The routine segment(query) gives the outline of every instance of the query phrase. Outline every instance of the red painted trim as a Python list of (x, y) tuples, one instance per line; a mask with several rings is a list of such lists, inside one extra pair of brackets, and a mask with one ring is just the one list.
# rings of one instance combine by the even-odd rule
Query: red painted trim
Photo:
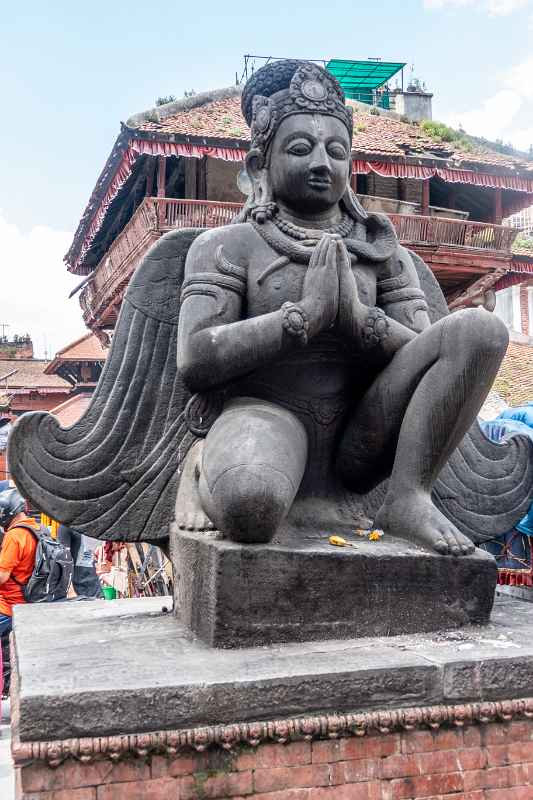
[[(533, 195), (533, 180), (514, 176), (501, 176), (475, 172), (470, 170), (447, 169), (388, 162), (353, 160), (353, 171), (360, 174), (367, 174), (371, 171), (384, 177), (409, 178), (419, 180), (424, 180), (436, 176), (449, 183), (459, 183), (470, 184), (494, 189), (498, 188), (521, 192), (525, 192)], [(533, 196), (531, 202), (533, 205)]]
[(225, 147), (220, 147), (192, 144), (140, 139), (131, 139), (127, 148), (137, 155), (144, 154), (154, 156), (163, 156), (167, 157), (174, 156), (201, 158), (205, 156), (228, 161), (240, 162), (245, 160), (246, 155), (246, 151), (241, 149)]
[(510, 586), (533, 587), (533, 576), (531, 571), (523, 571), (503, 569), (498, 569), (498, 584)]
[(164, 142), (150, 140), (132, 139), (129, 143), (114, 177), (105, 194), (83, 239), (82, 244), (76, 258), (67, 261), (70, 270), (76, 272), (83, 264), (85, 257), (101, 227), (110, 205), (130, 175), (137, 157), (144, 154), (163, 157), (178, 156), (198, 158), (209, 157), (235, 162), (242, 162), (246, 155), (246, 151), (234, 148), (194, 145), (182, 143)]
[[(131, 138), (119, 166), (85, 234), (79, 251), (76, 257), (66, 259), (70, 270), (75, 272), (82, 267), (85, 257), (96, 235), (100, 229), (109, 207), (130, 175), (135, 161), (139, 155), (164, 156), (179, 156), (197, 158), (209, 157), (234, 162), (243, 162), (247, 154), (244, 149)], [(509, 176), (499, 176), (477, 173), (470, 170), (445, 169), (389, 162), (353, 160), (353, 174), (367, 174), (372, 171), (384, 177), (409, 178), (426, 181), (435, 175), (447, 182), (458, 182), (490, 188), (502, 188), (524, 193), (528, 193), (532, 196), (519, 204), (521, 208), (533, 204), (533, 180)], [(511, 213), (511, 209), (506, 209), (506, 213)]]

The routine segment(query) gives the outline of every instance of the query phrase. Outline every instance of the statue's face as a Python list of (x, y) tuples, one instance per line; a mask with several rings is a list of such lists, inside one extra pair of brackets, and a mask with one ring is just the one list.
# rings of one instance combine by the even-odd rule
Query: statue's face
[(272, 140), (270, 159), (270, 177), (274, 200), (303, 215), (325, 211), (335, 206), (346, 190), (351, 164), (351, 144), (347, 130), (341, 121), (329, 115), (313, 114), (294, 114), (282, 121)]

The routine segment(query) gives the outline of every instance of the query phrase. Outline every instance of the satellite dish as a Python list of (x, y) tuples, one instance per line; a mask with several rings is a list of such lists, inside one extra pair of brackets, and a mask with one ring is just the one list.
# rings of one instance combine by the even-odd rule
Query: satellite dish
[(237, 178), (237, 187), (242, 194), (248, 197), (252, 192), (252, 185), (251, 180), (244, 166), (239, 172)]

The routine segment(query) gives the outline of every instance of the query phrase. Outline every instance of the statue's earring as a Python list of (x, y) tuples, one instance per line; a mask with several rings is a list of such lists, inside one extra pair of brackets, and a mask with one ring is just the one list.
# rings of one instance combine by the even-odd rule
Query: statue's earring
[(273, 200), (268, 171), (266, 168), (264, 158), (262, 151), (257, 148), (254, 148), (248, 152), (246, 159), (246, 170), (251, 181), (252, 187), (252, 193), (250, 196), (250, 206), (249, 213), (253, 220), (260, 224), (264, 224), (267, 220), (271, 220), (277, 212), (277, 206)]

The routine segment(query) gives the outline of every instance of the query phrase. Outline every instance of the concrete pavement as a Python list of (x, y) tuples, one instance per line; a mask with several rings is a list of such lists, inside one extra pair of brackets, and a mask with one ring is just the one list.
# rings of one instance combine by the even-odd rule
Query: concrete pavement
[(1, 701), (3, 715), (0, 715), (0, 795), (1, 800), (14, 800), (15, 795), (14, 786), (14, 773), (10, 749), (11, 739), (11, 735), (9, 719), (9, 701)]

